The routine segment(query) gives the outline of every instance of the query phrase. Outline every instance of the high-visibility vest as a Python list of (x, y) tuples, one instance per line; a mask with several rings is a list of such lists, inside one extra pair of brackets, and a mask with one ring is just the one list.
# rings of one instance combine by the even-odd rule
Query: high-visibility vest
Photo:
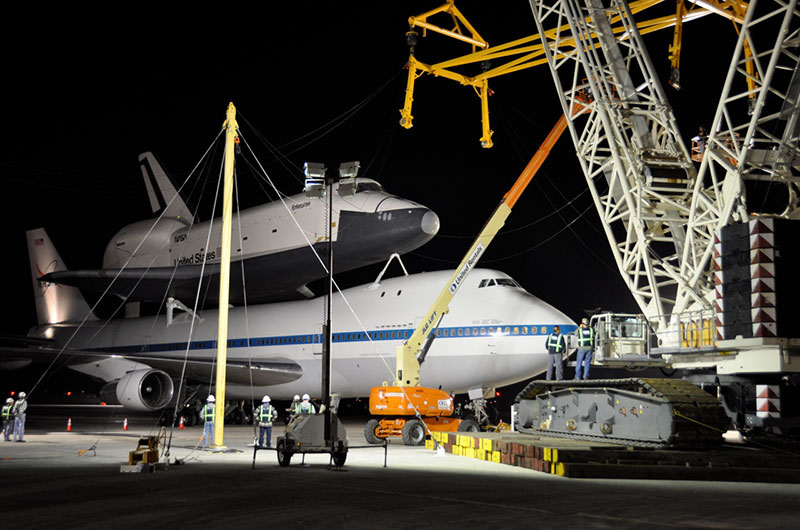
[(13, 404), (12, 411), (12, 415), (17, 416), (25, 414), (27, 407), (27, 403), (25, 399), (20, 399)]
[(270, 423), (273, 421), (273, 417), (276, 415), (274, 407), (270, 405), (262, 405), (257, 409), (257, 418), (260, 423)]
[(564, 338), (560, 333), (558, 334), (551, 333), (548, 337), (547, 342), (547, 346), (548, 350), (553, 349), (555, 350), (555, 353), (562, 353), (564, 346)]
[(304, 414), (314, 414), (315, 410), (314, 405), (309, 402), (303, 402), (300, 404), (299, 409), (299, 413)]
[(589, 327), (584, 328), (580, 326), (577, 330), (578, 342), (578, 346), (582, 348), (593, 347), (594, 343), (594, 333), (593, 328)]
[(202, 411), (202, 417), (205, 422), (215, 422), (215, 405), (209, 403), (205, 405)]
[(2, 409), (2, 417), (4, 420), (8, 420), (11, 416), (13, 404), (9, 405), (7, 403)]

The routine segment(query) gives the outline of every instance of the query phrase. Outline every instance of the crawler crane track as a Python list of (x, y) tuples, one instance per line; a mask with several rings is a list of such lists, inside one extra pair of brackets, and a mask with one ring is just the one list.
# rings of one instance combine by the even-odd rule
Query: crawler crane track
[(730, 421), (718, 400), (692, 383), (682, 380), (629, 378), (625, 379), (581, 381), (533, 381), (518, 394), (519, 430), (527, 433), (603, 442), (613, 442), (642, 447), (659, 447), (694, 448), (718, 445), (722, 440), (721, 434), (728, 428)]

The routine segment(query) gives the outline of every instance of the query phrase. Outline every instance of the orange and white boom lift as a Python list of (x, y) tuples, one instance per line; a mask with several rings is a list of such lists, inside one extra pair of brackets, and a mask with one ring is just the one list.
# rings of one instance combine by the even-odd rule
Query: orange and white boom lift
[(365, 438), (373, 444), (389, 436), (402, 436), (406, 445), (418, 445), (423, 443), (427, 431), (477, 430), (477, 424), (452, 418), (454, 406), (452, 397), (447, 391), (420, 386), (420, 368), (435, 337), (435, 331), (449, 310), (449, 304), (461, 285), (504, 224), (512, 209), (549, 154), (553, 146), (566, 128), (566, 118), (562, 116), (511, 188), (505, 195), (419, 325), (405, 343), (397, 348), (395, 379), (392, 386), (387, 385), (371, 388), (369, 406), (371, 414), (380, 417), (371, 419), (365, 429)]

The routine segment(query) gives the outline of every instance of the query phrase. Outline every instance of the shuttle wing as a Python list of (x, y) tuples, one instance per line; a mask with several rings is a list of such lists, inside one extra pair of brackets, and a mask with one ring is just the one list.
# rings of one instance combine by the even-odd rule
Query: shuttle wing
[[(165, 293), (189, 305), (196, 298), (199, 280), (202, 274), (204, 291), (203, 298), (206, 305), (218, 303), (219, 283), (219, 264), (207, 264), (204, 269), (199, 265), (170, 267), (111, 269), (67, 270), (48, 273), (41, 277), (39, 281), (66, 285), (93, 292), (106, 292), (124, 299), (160, 303), (165, 299)], [(261, 303), (307, 299), (313, 297), (313, 293), (290, 272), (291, 261), (265, 258), (254, 259), (245, 271), (248, 301), (256, 300)], [(241, 306), (244, 302), (244, 292), (241, 269), (235, 264), (231, 271), (231, 303)], [(268, 277), (271, 281), (258, 281)]]
[[(188, 382), (207, 383), (213, 378), (215, 364), (212, 359), (205, 359), (189, 357), (186, 361), (185, 373), (183, 356), (173, 357), (149, 354), (121, 354), (90, 350), (79, 350), (67, 349), (63, 351), (47, 344), (47, 340), (41, 340), (26, 347), (16, 345), (29, 337), (18, 341), (5, 340), (6, 346), (0, 346), (0, 369), (7, 370), (19, 369), (35, 362), (52, 362), (56, 360), (59, 365), (85, 365), (93, 362), (119, 359), (129, 362), (133, 362), (163, 371), (173, 377), (179, 377), (184, 374)], [(230, 384), (265, 386), (287, 383), (297, 379), (303, 375), (302, 368), (296, 363), (288, 359), (277, 357), (252, 359), (228, 357), (227, 363), (226, 380)]]

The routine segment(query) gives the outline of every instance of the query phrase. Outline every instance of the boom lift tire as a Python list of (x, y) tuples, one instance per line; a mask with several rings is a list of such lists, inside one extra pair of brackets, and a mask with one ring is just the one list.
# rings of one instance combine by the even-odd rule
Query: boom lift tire
[(292, 453), (286, 449), (286, 445), (284, 440), (279, 440), (277, 444), (276, 451), (279, 465), (282, 467), (286, 467), (290, 464)]
[(344, 452), (336, 452), (332, 453), (332, 456), (334, 464), (338, 467), (340, 467), (344, 465), (347, 457), (347, 451), (342, 451)]
[(402, 429), (402, 438), (405, 445), (414, 446), (422, 445), (425, 442), (426, 430), (424, 423), (420, 420), (415, 418), (406, 421)]
[(473, 417), (469, 417), (462, 420), (458, 428), (458, 432), (480, 432), (480, 427), (477, 421)]
[(365, 427), (364, 432), (364, 436), (367, 443), (377, 445), (383, 443), (383, 439), (377, 435), (377, 431), (381, 423), (376, 419), (373, 418), (368, 421)]

